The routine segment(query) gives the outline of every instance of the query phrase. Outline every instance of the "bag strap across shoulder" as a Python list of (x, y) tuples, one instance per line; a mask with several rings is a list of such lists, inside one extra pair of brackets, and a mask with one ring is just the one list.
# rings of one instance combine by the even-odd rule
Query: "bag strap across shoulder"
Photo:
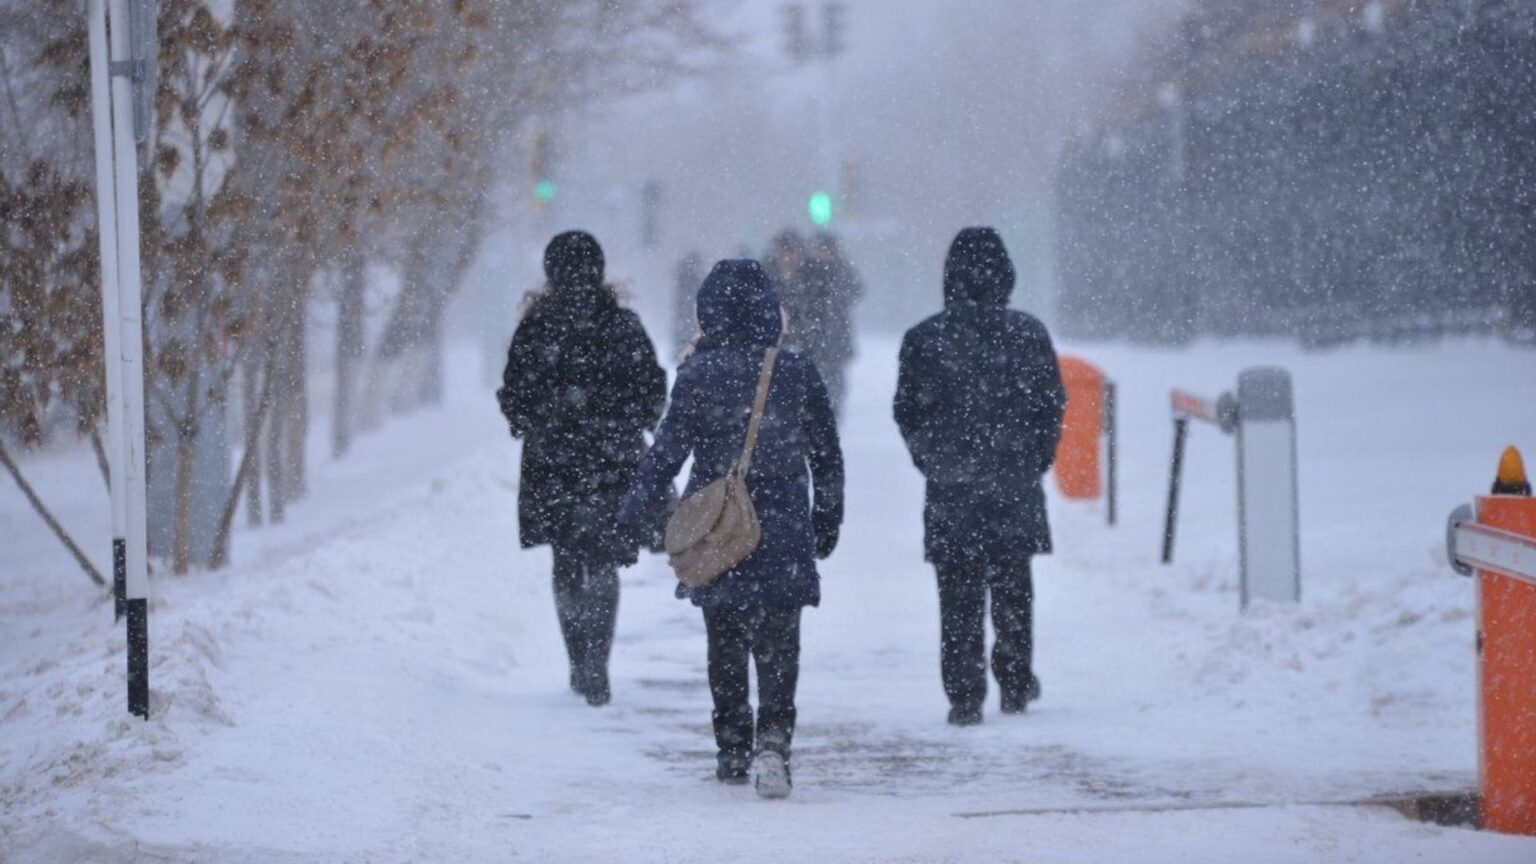
[(737, 465), (737, 470), (743, 478), (750, 468), (752, 457), (760, 430), (774, 368), (780, 349), (777, 344), (768, 349), (764, 357), (762, 369), (755, 395), (742, 454)]

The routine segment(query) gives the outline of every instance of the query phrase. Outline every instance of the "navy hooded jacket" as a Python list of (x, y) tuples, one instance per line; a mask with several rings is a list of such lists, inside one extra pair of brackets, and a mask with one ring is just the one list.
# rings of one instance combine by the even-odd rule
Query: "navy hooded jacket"
[(1053, 462), (1066, 400), (1054, 349), (1044, 326), (1030, 314), (1006, 308), (1016, 275), (1000, 236), (991, 228), (967, 228), (959, 233), (950, 248), (944, 275), (945, 309), (907, 331), (901, 349), (894, 415), (914, 462), (927, 481), (924, 521), (926, 558), (933, 563), (1016, 562), (1052, 549), (1041, 478)]
[[(840, 528), (843, 506), (843, 463), (833, 411), (823, 382), (814, 365), (797, 352), (785, 348), (776, 361), (759, 437), (746, 482), (762, 528), (762, 543), (751, 556), (710, 585), (686, 592), (697, 605), (708, 607), (796, 607), (820, 603), (816, 556), (830, 554)], [(669, 407), (619, 513), (622, 524), (642, 526), (664, 501), (666, 488), (691, 454), (694, 461), (685, 496), (724, 476), (741, 454), (752, 403), (766, 350), (779, 341), (782, 327), (781, 309), (765, 272), (754, 260), (719, 261), (699, 289), (697, 307), (702, 340), (678, 371)], [(808, 481), (814, 481), (813, 506)]]

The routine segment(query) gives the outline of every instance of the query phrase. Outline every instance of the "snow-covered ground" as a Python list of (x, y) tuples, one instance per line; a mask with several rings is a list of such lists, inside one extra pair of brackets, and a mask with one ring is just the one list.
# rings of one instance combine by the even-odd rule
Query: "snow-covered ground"
[[(7, 482), (0, 496), (0, 861), (508, 861), (677, 862), (1536, 861), (1536, 841), (1418, 824), (1382, 808), (1343, 805), (1382, 794), (1469, 789), (1475, 784), (1472, 589), (1443, 564), (1443, 516), (1487, 486), (1503, 444), (1536, 448), (1536, 355), (1488, 343), (1306, 354), (1288, 346), (1203, 344), (1177, 351), (1085, 346), (1120, 383), (1123, 457), (1122, 525), (1106, 529), (1098, 506), (1052, 500), (1058, 555), (1037, 561), (1037, 659), (1046, 697), (1024, 717), (989, 716), (974, 730), (947, 727), (937, 668), (937, 605), (931, 570), (921, 562), (920, 487), (889, 417), (895, 342), (871, 339), (857, 368), (846, 438), (850, 495), (843, 547), (825, 568), (823, 607), (806, 615), (794, 797), (778, 804), (714, 783), (702, 627), (695, 609), (673, 599), (665, 562), (649, 557), (624, 575), (612, 706), (595, 711), (569, 693), (543, 553), (518, 550), (515, 523), (516, 452), (468, 353), (458, 353), (448, 407), (393, 423), (339, 463), (315, 455), (313, 493), (283, 525), (239, 534), (232, 569), (156, 580), (151, 622), (153, 715), (147, 723), (126, 716), (121, 627)], [(1195, 428), (1191, 439), (1176, 565), (1157, 564), (1170, 435), (1166, 392), (1173, 384), (1216, 395), (1246, 367), (1274, 362), (1293, 370), (1299, 399), (1304, 602), (1238, 614), (1232, 445), (1213, 428)], [(25, 466), (93, 552), (106, 546), (106, 498), (87, 454), (56, 454)]]

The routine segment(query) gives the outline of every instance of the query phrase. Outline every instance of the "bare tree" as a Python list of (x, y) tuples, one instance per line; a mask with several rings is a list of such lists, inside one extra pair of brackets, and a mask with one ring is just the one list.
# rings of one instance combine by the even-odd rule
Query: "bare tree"
[[(279, 518), (306, 486), (305, 444), (309, 428), (307, 327), (314, 302), (337, 303), (337, 383), (333, 453), (348, 449), (360, 412), (368, 271), (374, 263), (393, 267), (405, 277), (372, 360), (370, 379), (393, 382), (398, 405), (408, 407), (442, 398), (442, 315), (472, 263), (489, 215), (484, 195), (533, 118), (572, 104), (647, 89), (691, 70), (696, 58), (729, 46), (705, 21), (715, 0), (643, 0), (622, 4), (592, 0), (337, 0), (160, 0), (158, 82), (153, 123), (141, 159), (146, 391), (160, 423), (150, 425), (151, 436), (169, 436), (175, 458), (149, 468), (174, 477), (172, 565), (179, 573), (191, 567), (192, 462), (209, 420), (224, 416), (237, 375), (243, 392), (244, 446), (217, 524), (213, 565), (227, 560), (229, 527), (242, 497), (252, 519)], [(65, 416), (82, 435), (94, 432), (103, 402), (91, 187), (84, 16), (75, 0), (0, 0), (0, 291), (0, 428), (33, 442), (46, 435), (51, 417)]]

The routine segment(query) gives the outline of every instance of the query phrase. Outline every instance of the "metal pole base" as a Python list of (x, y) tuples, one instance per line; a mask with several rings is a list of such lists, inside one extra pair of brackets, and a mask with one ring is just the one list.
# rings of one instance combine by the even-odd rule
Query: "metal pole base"
[(147, 630), (147, 599), (126, 599), (127, 636), (128, 707), (131, 714), (147, 719), (149, 714), (148, 653)]
[(121, 620), (126, 612), (126, 541), (121, 538), (115, 538), (112, 543), (114, 611), (114, 623)]

